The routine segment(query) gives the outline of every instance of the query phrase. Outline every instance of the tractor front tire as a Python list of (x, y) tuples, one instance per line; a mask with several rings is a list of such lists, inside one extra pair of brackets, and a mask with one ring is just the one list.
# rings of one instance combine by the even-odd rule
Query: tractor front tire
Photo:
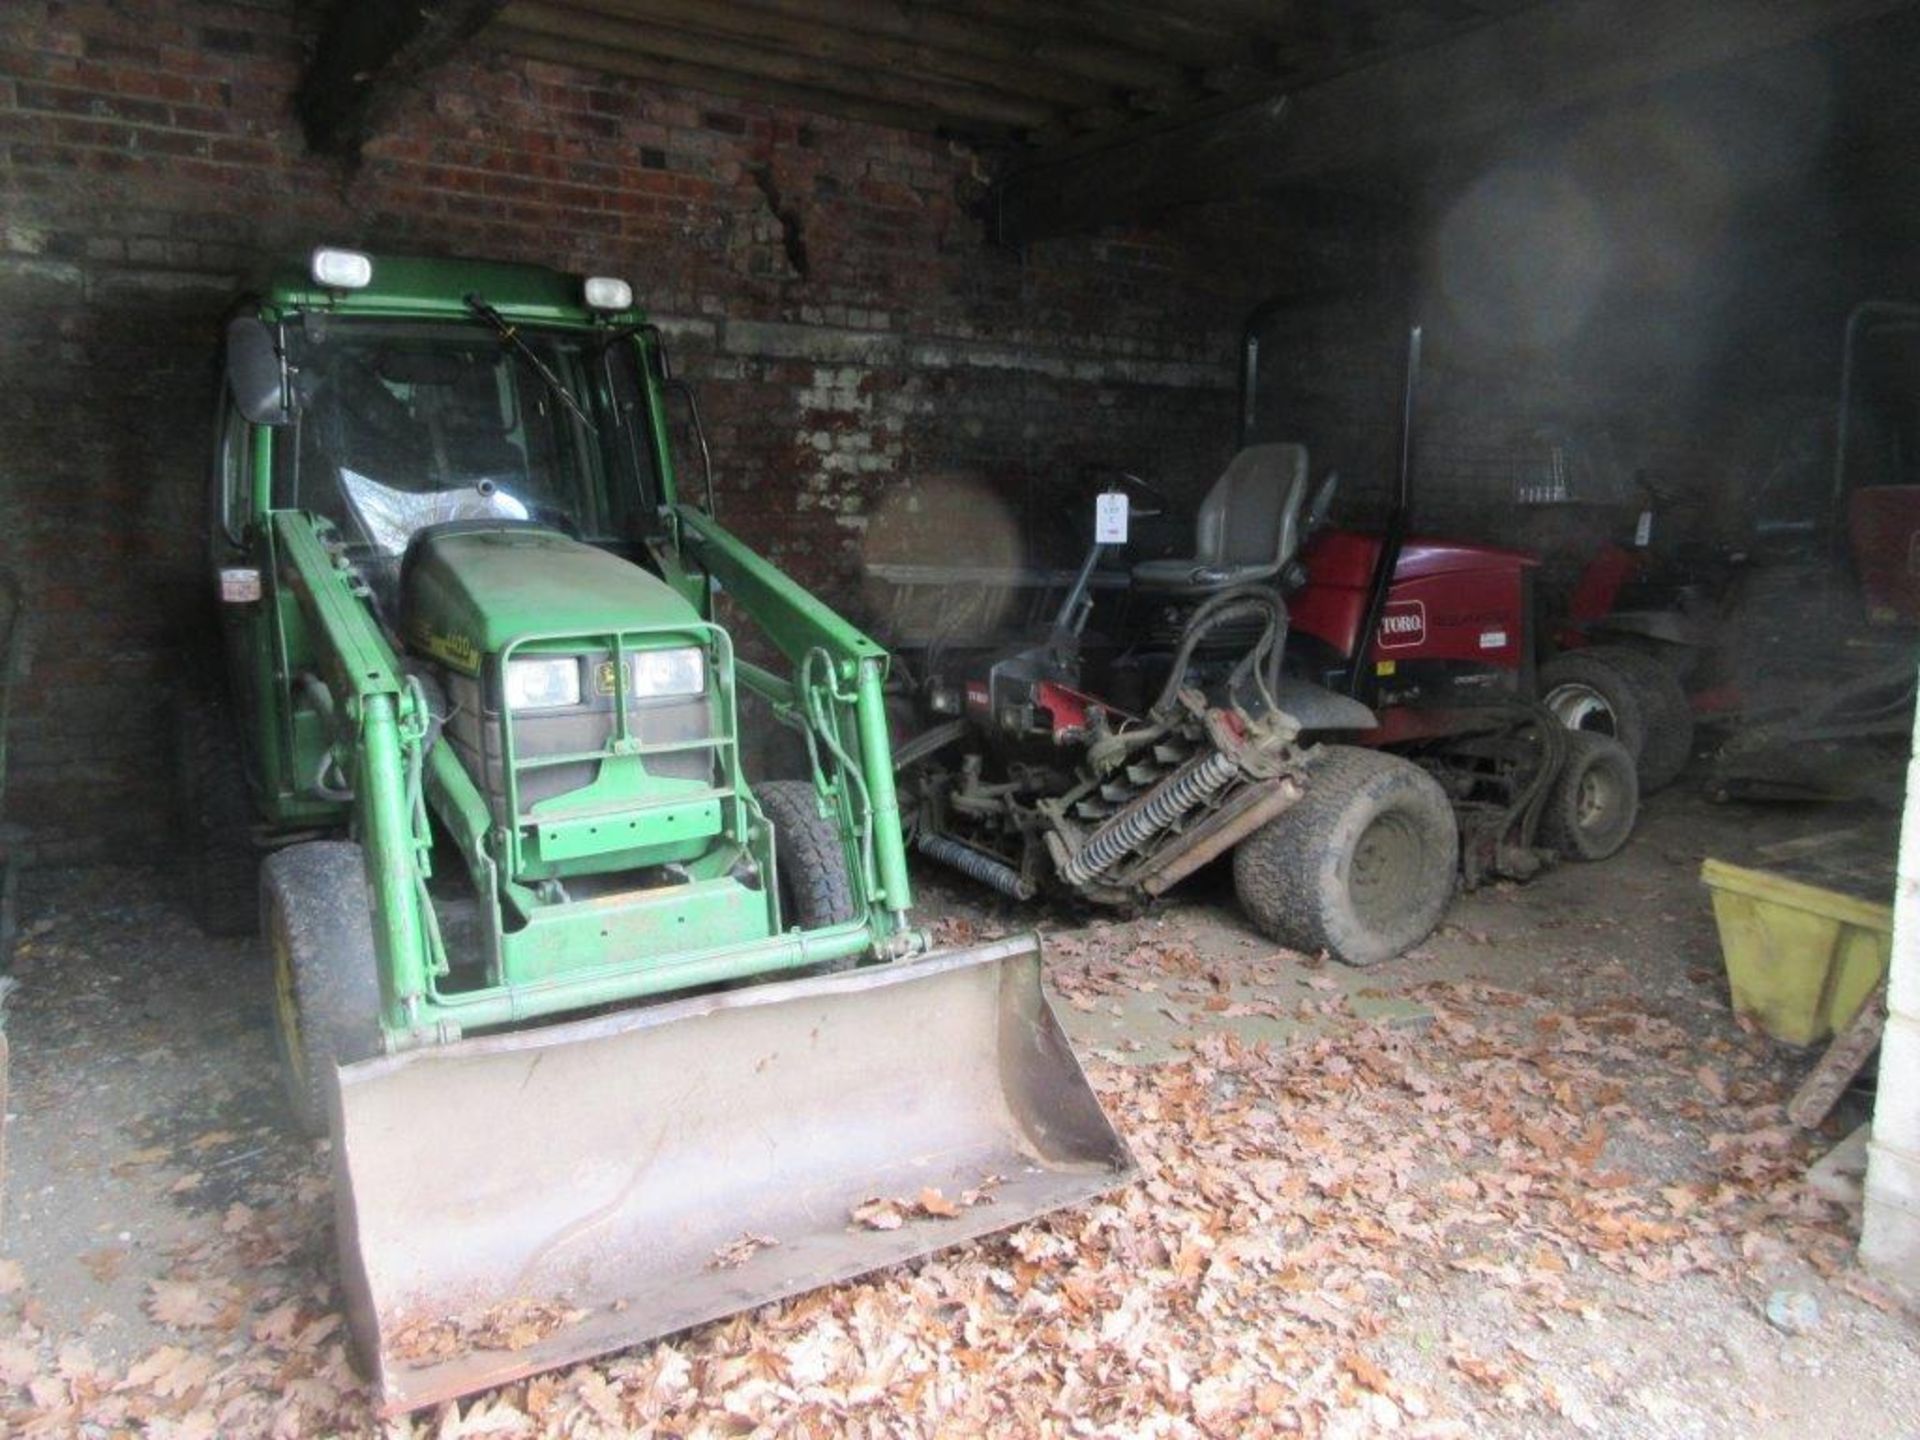
[(1438, 783), (1417, 765), (1392, 754), (1346, 746), (1320, 745), (1307, 756), (1306, 792), (1300, 801), (1243, 841), (1234, 852), (1235, 890), (1243, 909), (1265, 936), (1308, 955), (1322, 950), (1350, 966), (1367, 966), (1394, 957), (1423, 940), (1434, 928), (1453, 894), (1458, 858), (1458, 829), (1451, 805)]
[(380, 992), (370, 899), (361, 847), (346, 841), (317, 841), (294, 845), (272, 854), (261, 867), (261, 925), (271, 960), (276, 1042), (289, 1105), (301, 1129), (315, 1138), (328, 1134), (328, 1093), (332, 1068), (372, 1057), (381, 1051)]
[(1569, 734), (1566, 759), (1550, 790), (1539, 821), (1538, 839), (1565, 859), (1582, 862), (1605, 860), (1618, 852), (1630, 838), (1637, 818), (1639, 788), (1634, 762), (1618, 742), (1603, 735), (1577, 731)]
[(1539, 701), (1570, 731), (1596, 733), (1616, 739), (1637, 763), (1646, 742), (1647, 720), (1640, 696), (1640, 688), (1626, 671), (1609, 661), (1606, 656), (1584, 651), (1573, 651), (1555, 657), (1539, 669)]
[[(843, 842), (837, 827), (820, 813), (820, 804), (812, 782), (784, 780), (762, 783), (754, 791), (772, 828), (778, 895), (783, 926), (811, 930), (844, 923), (858, 917)], [(851, 968), (850, 960), (825, 967), (829, 969)]]
[(1634, 688), (1644, 722), (1644, 741), (1636, 760), (1640, 794), (1651, 794), (1675, 781), (1691, 759), (1694, 740), (1694, 724), (1691, 706), (1678, 674), (1655, 656), (1621, 646), (1592, 647), (1584, 654), (1617, 668)]
[(253, 810), (232, 713), (207, 684), (183, 684), (172, 696), (172, 728), (176, 811), (178, 816), (184, 887), (193, 918), (204, 932), (218, 937), (253, 934), (259, 918), (259, 857), (251, 838)]

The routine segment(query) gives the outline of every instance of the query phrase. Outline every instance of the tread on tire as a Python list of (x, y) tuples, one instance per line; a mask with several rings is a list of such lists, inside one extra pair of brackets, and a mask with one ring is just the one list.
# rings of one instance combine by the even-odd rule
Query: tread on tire
[(1676, 780), (1693, 756), (1694, 724), (1692, 709), (1681, 681), (1672, 669), (1654, 656), (1624, 646), (1596, 646), (1585, 653), (1618, 668), (1635, 688), (1644, 719), (1644, 739), (1636, 764), (1641, 795), (1651, 794)]
[(762, 783), (753, 790), (772, 828), (782, 926), (815, 929), (851, 921), (858, 913), (846, 864), (844, 843), (837, 827), (821, 815), (816, 792), (811, 781), (782, 780)]
[(328, 1092), (330, 1068), (369, 1058), (381, 1051), (380, 990), (369, 894), (361, 848), (348, 841), (316, 841), (294, 845), (270, 855), (261, 868), (261, 926), (271, 961), (276, 1041), (289, 1104), (302, 1130), (314, 1137), (327, 1135), (329, 1120)]
[(1572, 731), (1565, 763), (1550, 790), (1539, 822), (1538, 839), (1565, 859), (1584, 862), (1605, 860), (1618, 852), (1632, 835), (1638, 812), (1638, 781), (1633, 761), (1618, 742), (1596, 733)]
[(1234, 887), (1244, 910), (1262, 932), (1283, 945), (1310, 954), (1323, 950), (1349, 965), (1366, 966), (1394, 957), (1427, 937), (1453, 895), (1458, 855), (1458, 825), (1447, 797), (1435, 780), (1413, 763), (1392, 754), (1347, 746), (1320, 745), (1307, 758), (1306, 794), (1292, 807), (1243, 841), (1234, 852)]
[(1557, 656), (1540, 668), (1538, 683), (1539, 700), (1570, 730), (1599, 733), (1617, 740), (1637, 763), (1646, 741), (1647, 720), (1641, 704), (1639, 687), (1625, 671), (1588, 651), (1574, 651)]

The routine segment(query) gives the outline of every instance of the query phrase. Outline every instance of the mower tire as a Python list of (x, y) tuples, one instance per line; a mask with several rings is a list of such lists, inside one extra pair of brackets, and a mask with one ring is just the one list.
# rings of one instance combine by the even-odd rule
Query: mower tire
[(1233, 879), (1241, 906), (1265, 936), (1308, 955), (1323, 951), (1351, 966), (1368, 966), (1393, 957), (1423, 940), (1437, 923), (1453, 893), (1458, 857), (1458, 830), (1451, 806), (1439, 783), (1413, 763), (1385, 752), (1322, 744), (1308, 754), (1304, 798), (1243, 841), (1234, 852)]
[(1539, 669), (1539, 701), (1569, 730), (1600, 734), (1617, 740), (1636, 763), (1646, 741), (1646, 720), (1637, 685), (1624, 669), (1589, 651), (1576, 651), (1558, 655)]
[(1616, 740), (1596, 733), (1576, 731), (1569, 735), (1566, 759), (1550, 790), (1539, 821), (1538, 840), (1568, 861), (1600, 861), (1615, 855), (1631, 836), (1637, 816), (1639, 789), (1633, 760)]
[(1624, 674), (1635, 689), (1644, 722), (1644, 741), (1636, 761), (1641, 795), (1650, 794), (1672, 783), (1685, 768), (1692, 755), (1694, 732), (1693, 711), (1677, 672), (1655, 656), (1621, 646), (1593, 647), (1584, 653), (1591, 658), (1602, 660)]
[[(786, 780), (761, 783), (754, 792), (772, 828), (782, 925), (809, 930), (844, 923), (858, 916), (842, 841), (837, 827), (821, 815), (818, 797), (811, 781)], [(842, 970), (853, 964), (850, 960), (825, 968)]]
[(371, 906), (361, 847), (347, 841), (317, 841), (294, 845), (270, 855), (261, 867), (260, 921), (271, 961), (276, 1042), (289, 1105), (301, 1129), (315, 1138), (327, 1135), (329, 1078), (333, 1067), (369, 1058), (381, 1052), (380, 995)]
[(212, 684), (188, 682), (176, 688), (171, 698), (175, 801), (185, 890), (192, 916), (205, 934), (217, 936), (252, 935), (259, 920), (259, 857), (251, 838), (253, 808), (232, 712)]

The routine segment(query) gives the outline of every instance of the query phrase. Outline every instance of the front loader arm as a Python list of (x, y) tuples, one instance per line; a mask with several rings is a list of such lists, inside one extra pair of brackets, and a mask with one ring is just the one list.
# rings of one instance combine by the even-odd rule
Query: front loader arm
[(311, 515), (283, 510), (272, 517), (278, 553), (279, 580), (295, 598), (304, 619), (314, 669), (331, 698), (332, 745), (352, 788), (353, 833), (365, 852), (386, 1023), (389, 1031), (413, 1028), (433, 967), (433, 921), (422, 895), (425, 835), (419, 804), (419, 758), (426, 722), (417, 692), (397, 666), (394, 654), (363, 599), (363, 583), (321, 540)]
[(911, 901), (884, 698), (889, 653), (700, 509), (684, 504), (676, 507), (681, 543), (691, 559), (726, 590), (795, 669), (790, 681), (748, 664), (738, 666), (741, 679), (804, 723), (831, 716), (837, 734), (820, 736), (832, 747), (851, 746), (857, 756), (856, 782), (866, 797), (879, 899), (894, 918), (896, 930), (904, 933)]

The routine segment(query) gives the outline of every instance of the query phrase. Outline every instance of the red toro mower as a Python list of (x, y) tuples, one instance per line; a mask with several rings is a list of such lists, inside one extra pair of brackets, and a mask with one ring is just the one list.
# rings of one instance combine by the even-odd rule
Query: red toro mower
[(900, 723), (915, 734), (897, 749), (902, 803), (920, 851), (1016, 899), (1048, 890), (1108, 905), (1144, 905), (1207, 862), (1231, 852), (1236, 896), (1254, 924), (1281, 944), (1363, 965), (1394, 956), (1427, 936), (1455, 888), (1496, 874), (1525, 878), (1556, 857), (1589, 860), (1613, 855), (1632, 831), (1638, 795), (1632, 758), (1612, 737), (1568, 730), (1533, 699), (1530, 558), (1517, 552), (1408, 537), (1411, 425), (1420, 347), (1416, 329), (1409, 344), (1395, 503), (1381, 535), (1327, 529), (1335, 476), (1312, 488), (1306, 447), (1286, 442), (1243, 447), (1198, 508), (1192, 555), (1133, 565), (1113, 636), (1089, 631), (1096, 577), (1126, 537), (1124, 519), (1164, 512), (1164, 496), (1131, 475), (1099, 498), (1095, 539), (1046, 632), (1007, 645), (946, 643), (902, 654), (912, 693)]

